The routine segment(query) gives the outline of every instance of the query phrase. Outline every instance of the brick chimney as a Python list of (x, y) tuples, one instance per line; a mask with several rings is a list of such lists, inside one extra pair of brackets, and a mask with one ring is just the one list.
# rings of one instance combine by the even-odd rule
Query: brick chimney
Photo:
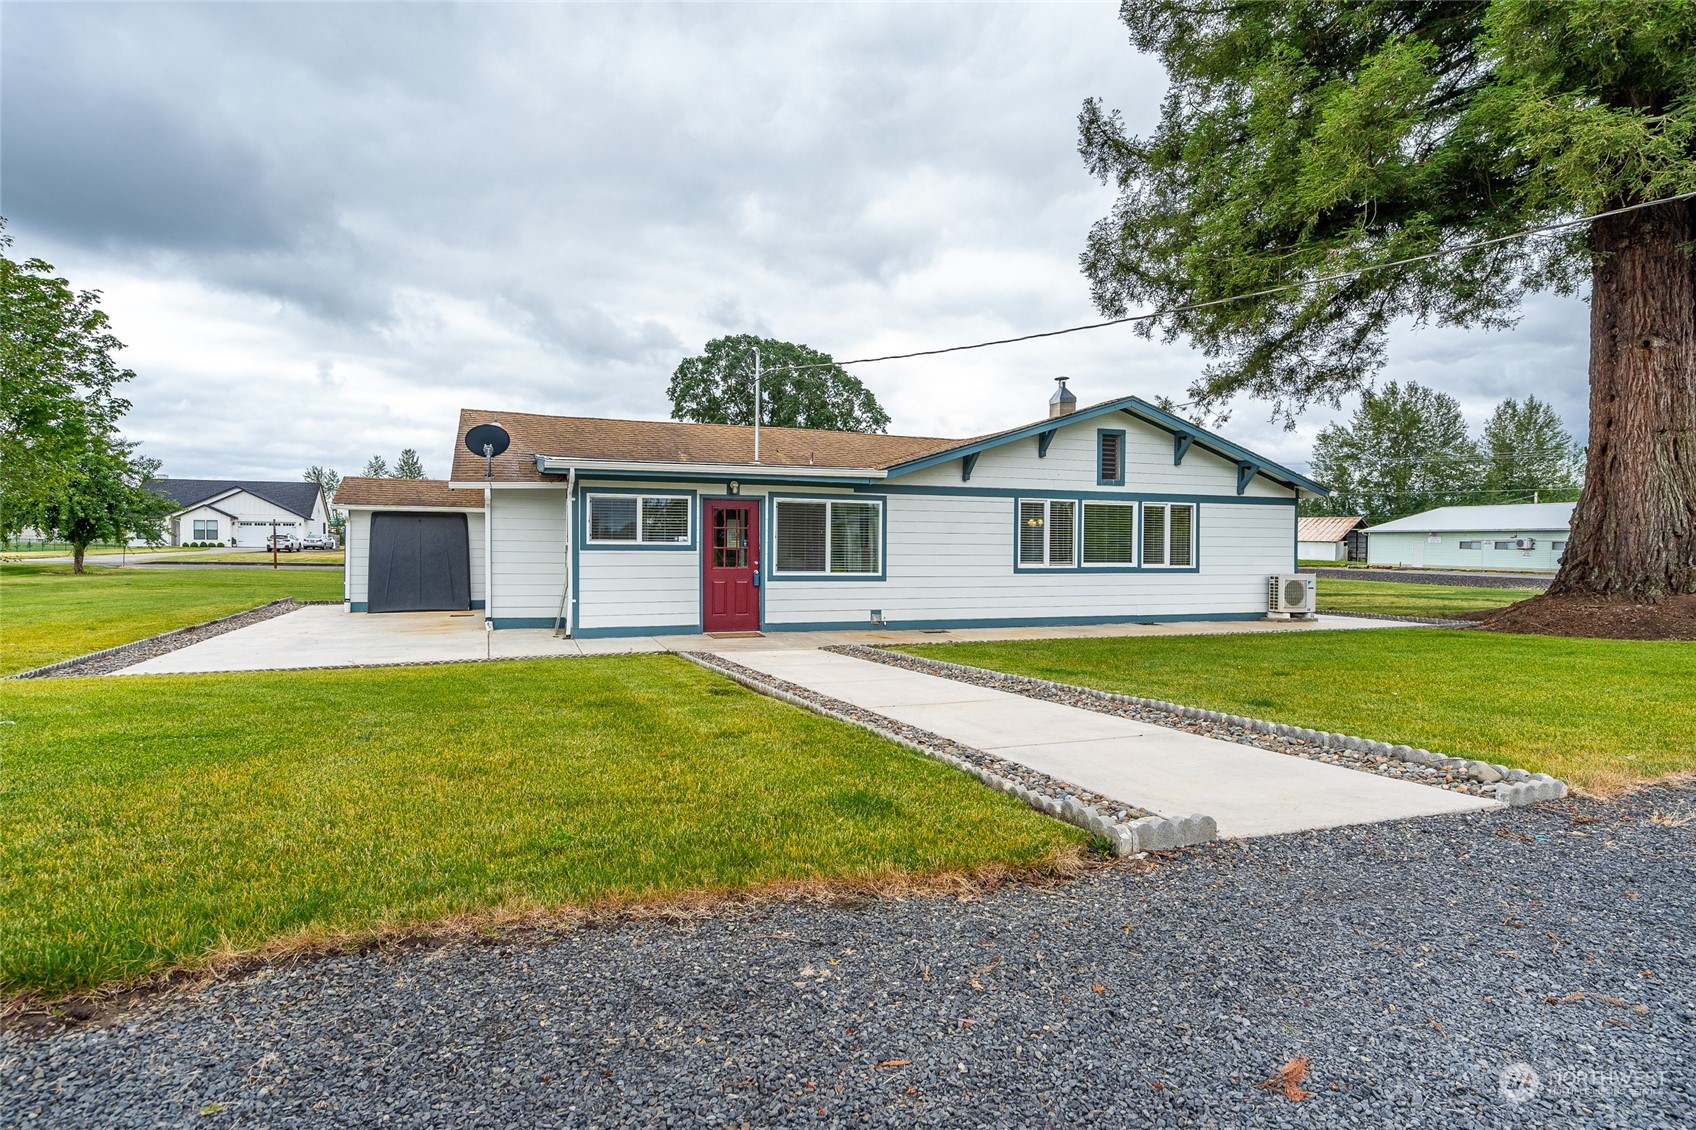
[(1066, 386), (1067, 377), (1062, 376), (1055, 379), (1059, 387), (1049, 401), (1048, 416), (1051, 419), (1070, 414), (1077, 410), (1077, 398)]

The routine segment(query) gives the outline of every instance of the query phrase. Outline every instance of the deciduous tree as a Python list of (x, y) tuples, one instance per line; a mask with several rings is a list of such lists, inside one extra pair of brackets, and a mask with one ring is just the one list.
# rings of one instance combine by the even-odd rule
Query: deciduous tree
[(1571, 501), (1577, 498), (1583, 453), (1549, 405), (1529, 395), (1523, 402), (1510, 398), (1500, 403), (1484, 427), (1481, 445), (1483, 501), (1496, 502), (1524, 501), (1535, 496), (1543, 501)]
[[(1538, 287), (1573, 293), (1588, 277), (1591, 303), (1590, 431), (1584, 487), (1554, 591), (1651, 599), (1696, 588), (1696, 208), (1686, 199), (1598, 219), (1570, 233), (1458, 249), (1481, 240), (1696, 191), (1696, 4), (1526, 0), (1275, 0), (1197, 4), (1182, 0), (1127, 0), (1121, 11), (1135, 45), (1164, 59), (1171, 85), (1154, 135), (1132, 137), (1117, 114), (1091, 99), (1080, 114), (1080, 150), (1091, 171), (1119, 190), (1115, 208), (1093, 228), (1081, 261), (1099, 308), (1107, 315), (1228, 298), (1299, 283), (1296, 289), (1167, 314), (1144, 328), (1193, 340), (1211, 359), (1191, 398), (1214, 406), (1240, 394), (1268, 398), (1284, 416), (1364, 387), (1383, 362), (1387, 329), (1396, 322), (1508, 327), (1525, 292)], [(1406, 266), (1385, 266), (1411, 256), (1455, 252)]]
[(67, 464), (28, 518), (49, 540), (62, 540), (73, 546), (73, 572), (83, 574), (86, 550), (92, 543), (141, 537), (153, 545), (163, 540), (162, 519), (176, 508), (174, 502), (147, 489), (146, 483), (155, 476), (161, 463), (135, 454), (134, 444), (93, 436)]
[(886, 432), (890, 419), (873, 395), (859, 380), (834, 363), (828, 355), (803, 345), (737, 334), (708, 342), (702, 355), (685, 358), (676, 369), (668, 388), (674, 420), (747, 425), (754, 423), (754, 352), (758, 348), (761, 366), (762, 425), (876, 433)]

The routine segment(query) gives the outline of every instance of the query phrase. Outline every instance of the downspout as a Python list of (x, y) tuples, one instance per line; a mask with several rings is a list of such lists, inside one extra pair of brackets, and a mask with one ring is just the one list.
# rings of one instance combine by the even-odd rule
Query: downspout
[(486, 485), (484, 492), (485, 535), (484, 542), (485, 588), (485, 628), (493, 628), (493, 618), (492, 529), (492, 487)]
[(565, 627), (564, 636), (569, 639), (571, 635), (569, 623), (566, 619), (568, 604), (572, 595), (573, 580), (572, 565), (573, 530), (572, 522), (573, 516), (574, 492), (576, 474), (574, 466), (568, 470), (568, 484), (566, 494), (566, 527), (564, 569), (565, 575), (561, 599), (554, 627), (555, 638), (561, 636), (562, 623)]

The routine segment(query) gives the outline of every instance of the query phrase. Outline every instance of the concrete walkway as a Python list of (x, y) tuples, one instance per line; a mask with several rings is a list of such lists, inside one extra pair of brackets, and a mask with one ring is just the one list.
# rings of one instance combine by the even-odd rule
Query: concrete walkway
[(777, 650), (807, 651), (830, 645), (856, 643), (868, 645), (972, 640), (1194, 635), (1229, 633), (1408, 628), (1407, 624), (1348, 617), (1321, 617), (1315, 622), (1236, 621), (923, 631), (774, 632), (758, 637), (716, 639), (703, 635), (575, 640), (556, 638), (547, 628), (484, 632), (481, 613), (421, 613), (351, 614), (339, 606), (309, 606), (127, 667), (117, 674), (168, 674), (516, 658), (598, 655), (691, 650), (730, 653)]
[(1200, 813), (1216, 818), (1222, 837), (1245, 837), (1503, 807), (1498, 802), (1068, 706), (1038, 700), (828, 652), (788, 649), (738, 651), (733, 659), (744, 666), (932, 732), (1168, 818)]

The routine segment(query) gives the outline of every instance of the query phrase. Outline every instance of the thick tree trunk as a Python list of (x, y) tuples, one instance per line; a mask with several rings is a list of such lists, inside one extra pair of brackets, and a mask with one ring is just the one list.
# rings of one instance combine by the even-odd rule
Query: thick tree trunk
[(1591, 301), (1590, 426), (1585, 485), (1574, 512), (1570, 538), (1550, 593), (1614, 596), (1655, 603), (1670, 594), (1696, 592), (1696, 254), (1696, 207), (1681, 201), (1595, 222), (1591, 228), (1595, 260)]

